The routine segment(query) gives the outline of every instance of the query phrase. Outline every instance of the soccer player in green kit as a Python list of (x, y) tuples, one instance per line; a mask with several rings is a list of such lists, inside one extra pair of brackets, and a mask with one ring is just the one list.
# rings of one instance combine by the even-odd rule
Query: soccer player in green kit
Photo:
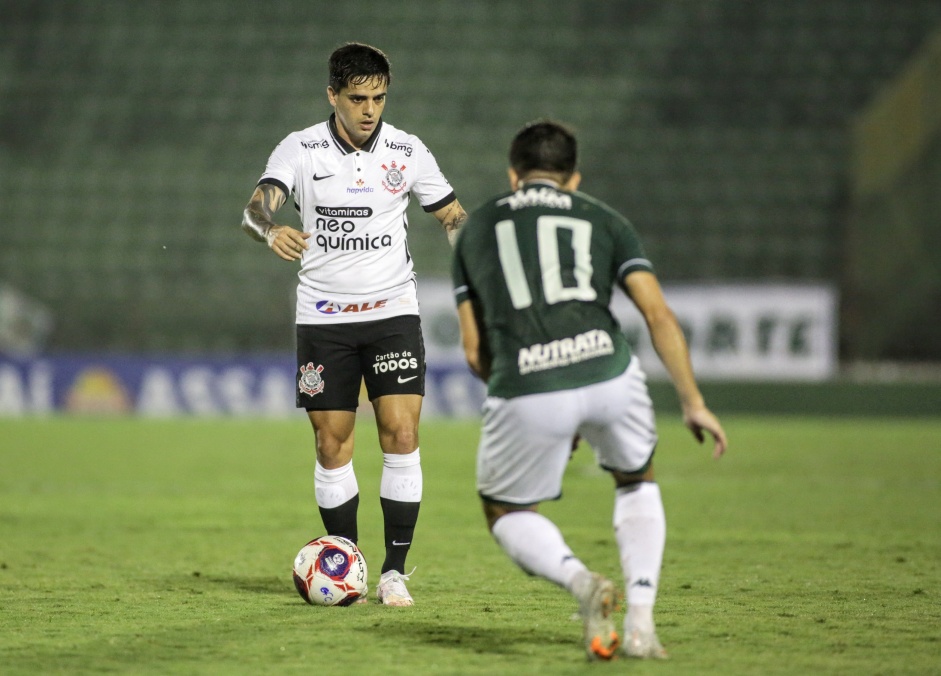
[(519, 567), (565, 588), (579, 601), (587, 658), (606, 660), (617, 656), (621, 643), (612, 616), (616, 593), (614, 583), (588, 569), (571, 551), (558, 527), (537, 511), (541, 501), (558, 499), (573, 440), (581, 437), (591, 445), (599, 465), (614, 477), (614, 524), (628, 602), (621, 653), (635, 658), (666, 658), (655, 631), (653, 613), (665, 541), (665, 516), (652, 462), (657, 441), (654, 414), (643, 371), (608, 306), (614, 286), (621, 286), (645, 318), (654, 346), (678, 393), (685, 424), (701, 443), (708, 432), (713, 438), (716, 459), (726, 451), (727, 439), (719, 421), (707, 408), (694, 378), (685, 339), (632, 225), (612, 208), (576, 190), (582, 176), (576, 171), (577, 143), (574, 134), (558, 122), (538, 121), (524, 126), (511, 143), (509, 177), (512, 191), (491, 199), (469, 217), (456, 244), (452, 274), (464, 349), (470, 367), (489, 385), (477, 458), (477, 486), (492, 536)]

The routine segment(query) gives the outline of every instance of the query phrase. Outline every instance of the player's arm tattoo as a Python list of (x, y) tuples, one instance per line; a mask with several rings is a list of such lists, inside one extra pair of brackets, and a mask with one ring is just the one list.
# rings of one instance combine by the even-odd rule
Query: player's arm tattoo
[(243, 212), (242, 228), (249, 236), (258, 241), (263, 242), (267, 241), (267, 236), (271, 228), (275, 226), (273, 219), (274, 213), (286, 202), (286, 196), (282, 190), (273, 184), (263, 184), (256, 187), (250, 201)]
[(449, 242), (453, 246), (459, 231), (468, 217), (466, 213), (457, 200), (456, 200), (435, 214), (439, 219), (448, 237)]

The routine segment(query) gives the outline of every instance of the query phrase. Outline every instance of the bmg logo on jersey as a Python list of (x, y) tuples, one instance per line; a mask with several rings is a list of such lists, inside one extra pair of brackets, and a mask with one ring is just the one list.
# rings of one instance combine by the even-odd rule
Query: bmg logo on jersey
[(300, 141), (301, 146), (307, 149), (327, 149), (330, 147), (328, 142), (326, 139), (314, 141)]
[(406, 143), (391, 141), (387, 139), (384, 142), (387, 148), (394, 151), (402, 151), (407, 158), (412, 156), (413, 149), (412, 145)]
[[(393, 352), (377, 356), (373, 366), (375, 374), (398, 371), (403, 371), (411, 369), (418, 369), (418, 360), (408, 350), (401, 353), (397, 352)], [(400, 377), (398, 382), (403, 383), (416, 377), (416, 375), (408, 377)]]

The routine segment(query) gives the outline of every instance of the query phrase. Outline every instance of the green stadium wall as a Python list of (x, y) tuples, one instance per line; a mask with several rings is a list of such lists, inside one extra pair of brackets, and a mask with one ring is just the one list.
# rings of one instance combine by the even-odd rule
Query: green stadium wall
[(843, 307), (842, 330), (846, 357), (862, 360), (941, 360), (941, 31), (937, 31), (904, 71), (859, 118), (855, 125), (852, 170), (852, 200), (847, 231), (845, 276), (842, 286)]
[[(394, 76), (386, 118), (394, 125), (418, 133), (435, 154), (465, 207), (472, 208), (505, 185), (506, 146), (517, 128), (537, 116), (560, 117), (580, 131), (583, 187), (626, 214), (637, 227), (664, 283), (755, 282), (841, 283), (845, 232), (835, 210), (847, 183), (851, 117), (894, 77), (941, 21), (938, 0), (826, 0), (673, 2), (594, 0), (554, 3), (550, 12), (504, 0), (403, 2), (364, 1), (355, 5), (324, 0), (285, 0), (274, 5), (246, 0), (138, 0), (118, 3), (14, 0), (2, 3), (5, 40), (0, 50), (0, 196), (4, 217), (0, 247), (0, 283), (48, 309), (53, 324), (42, 347), (51, 352), (78, 350), (211, 354), (292, 349), (294, 270), (240, 232), (240, 215), (272, 149), (286, 134), (327, 117), (325, 61), (332, 49), (348, 39), (375, 43), (390, 54)], [(913, 305), (891, 321), (901, 335), (865, 337), (878, 331), (888, 303), (879, 295), (880, 321), (872, 321), (866, 303), (879, 284), (858, 286), (856, 271), (846, 277), (856, 298), (845, 319), (865, 350), (850, 342), (854, 354), (882, 354), (891, 341), (924, 345), (933, 340), (913, 318), (924, 312), (932, 279), (906, 279)], [(446, 274), (449, 248), (435, 220), (412, 206), (410, 240), (420, 278)]]

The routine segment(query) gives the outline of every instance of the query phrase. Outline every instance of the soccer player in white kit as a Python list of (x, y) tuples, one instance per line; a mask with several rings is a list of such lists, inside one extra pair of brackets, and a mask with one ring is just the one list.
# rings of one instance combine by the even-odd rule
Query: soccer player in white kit
[(609, 308), (612, 290), (620, 285), (644, 316), (654, 345), (677, 389), (687, 427), (702, 441), (705, 432), (714, 436), (714, 457), (724, 454), (727, 442), (721, 424), (706, 406), (694, 379), (684, 336), (666, 301), (633, 226), (612, 208), (576, 190), (581, 177), (576, 170), (577, 146), (574, 134), (558, 123), (540, 120), (521, 129), (510, 147), (510, 192), (498, 195), (471, 214), (455, 246), (452, 273), (464, 348), (471, 368), (489, 385), (477, 458), (477, 485), (492, 536), (517, 565), (564, 588), (579, 600), (587, 658), (606, 660), (616, 657), (620, 641), (611, 617), (615, 596), (613, 583), (591, 570), (570, 550), (556, 524), (536, 512), (541, 502), (560, 498), (564, 473), (577, 435), (589, 442), (599, 465), (615, 479), (614, 525), (629, 606), (624, 621), (624, 655), (637, 658), (666, 657), (654, 629), (653, 610), (665, 541), (665, 515), (652, 467), (657, 438), (653, 408), (639, 362)]
[[(414, 534), (422, 493), (418, 426), (424, 388), (425, 362), (413, 265), (408, 246), (406, 208), (411, 195), (442, 224), (452, 243), (466, 215), (431, 153), (419, 138), (396, 128), (381, 119), (391, 78), (390, 62), (380, 50), (366, 44), (348, 43), (335, 50), (329, 60), (328, 100), (335, 111), (328, 120), (288, 135), (275, 149), (243, 215), (242, 228), (254, 239), (265, 242), (282, 260), (300, 263), (296, 310), (297, 340), (297, 407), (306, 409), (316, 437), (315, 495), (326, 532), (357, 541), (359, 491), (353, 467), (354, 423), (362, 380), (374, 408), (383, 461), (380, 491), (386, 552), (376, 593), (381, 604), (408, 607), (414, 602), (405, 585), (405, 561)], [(292, 193), (304, 230), (274, 223), (274, 215)]]

